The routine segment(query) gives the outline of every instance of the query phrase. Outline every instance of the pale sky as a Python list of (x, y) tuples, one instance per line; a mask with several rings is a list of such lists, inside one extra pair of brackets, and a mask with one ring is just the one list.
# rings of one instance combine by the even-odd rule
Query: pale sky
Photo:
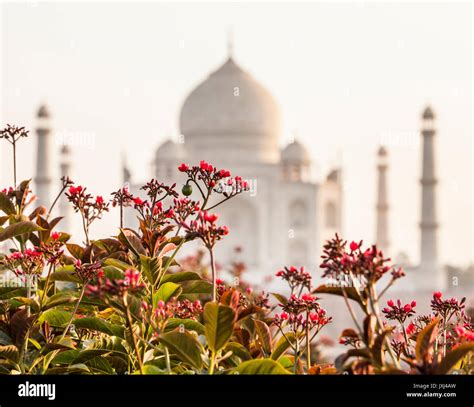
[[(320, 179), (331, 166), (342, 163), (345, 176), (345, 238), (373, 242), (375, 225), (375, 153), (380, 142), (387, 143), (390, 157), (389, 190), (392, 255), (404, 250), (417, 263), (419, 250), (420, 160), (419, 136), (420, 112), (430, 102), (438, 116), (437, 159), (441, 260), (456, 265), (465, 265), (473, 259), (472, 26), (472, 12), (470, 3), (255, 3), (102, 3), (28, 2), (0, 4), (1, 16), (1, 95), (0, 124), (11, 123), (34, 129), (34, 115), (41, 101), (49, 105), (58, 135), (75, 136), (79, 143), (74, 148), (74, 179), (96, 193), (110, 192), (119, 187), (121, 180), (121, 152), (126, 151), (135, 180), (145, 180), (150, 174), (150, 162), (160, 141), (178, 134), (178, 116), (181, 105), (189, 91), (226, 59), (227, 32), (233, 31), (235, 60), (270, 90), (281, 105), (284, 122), (282, 145), (294, 134), (309, 147), (315, 162), (315, 172)], [(35, 138), (33, 133), (20, 146), (20, 179), (33, 176)], [(1, 143), (0, 185), (11, 185), (11, 163), (9, 145)], [(113, 233), (117, 214), (109, 214), (95, 233)]]

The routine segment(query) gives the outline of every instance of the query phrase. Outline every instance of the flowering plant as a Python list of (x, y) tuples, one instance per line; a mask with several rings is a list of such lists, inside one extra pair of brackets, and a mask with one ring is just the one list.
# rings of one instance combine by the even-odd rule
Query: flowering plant
[[(0, 190), (0, 242), (7, 244), (8, 252), (0, 255), (0, 273), (12, 275), (12, 284), (0, 287), (0, 372), (15, 374), (215, 374), (279, 374), (402, 373), (443, 374), (455, 371), (468, 374), (473, 372), (474, 329), (464, 299), (444, 298), (442, 293), (433, 293), (430, 314), (416, 315), (416, 301), (389, 300), (381, 310), (380, 300), (404, 273), (401, 269), (393, 267), (376, 246), (363, 249), (361, 241), (348, 244), (337, 236), (325, 244), (321, 268), (328, 283), (314, 288), (311, 274), (302, 267), (286, 267), (275, 274), (289, 286), (285, 293), (271, 293), (277, 302), (272, 302), (270, 294), (250, 285), (243, 279), (245, 263), (234, 262), (228, 271), (233, 278), (233, 284), (226, 282), (221, 266), (216, 263), (214, 250), (230, 231), (219, 222), (218, 207), (249, 189), (248, 182), (202, 160), (198, 165), (181, 164), (178, 169), (188, 177), (181, 191), (153, 179), (141, 188), (143, 196), (135, 196), (125, 186), (111, 194), (111, 199), (93, 195), (67, 178), (62, 179), (62, 187), (51, 208), (37, 207), (29, 210), (35, 201), (28, 181), (16, 183), (16, 166), (13, 186)], [(320, 304), (326, 294), (343, 298), (355, 326), (341, 332), (340, 343), (348, 349), (332, 363), (325, 361), (319, 347), (331, 345), (320, 333), (334, 318)], [(61, 218), (49, 218), (61, 194), (66, 195), (82, 222), (85, 238), (82, 244), (72, 243), (70, 234), (59, 231)], [(92, 237), (90, 226), (115, 207), (120, 210), (120, 223), (115, 236), (98, 239)], [(0, 134), (16, 148), (16, 143), (28, 134), (25, 129), (8, 126)], [(179, 259), (180, 248), (192, 240), (200, 242), (203, 248), (197, 255)], [(123, 207), (136, 212), (139, 224), (137, 229), (123, 227)], [(385, 275), (390, 278), (379, 293), (377, 289)]]

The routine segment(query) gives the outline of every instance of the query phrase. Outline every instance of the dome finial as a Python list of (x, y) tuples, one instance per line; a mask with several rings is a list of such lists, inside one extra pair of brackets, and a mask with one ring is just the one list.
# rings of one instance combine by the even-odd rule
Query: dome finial
[(234, 46), (234, 40), (233, 29), (231, 26), (228, 30), (227, 40), (227, 44), (228, 58), (231, 59), (233, 58)]

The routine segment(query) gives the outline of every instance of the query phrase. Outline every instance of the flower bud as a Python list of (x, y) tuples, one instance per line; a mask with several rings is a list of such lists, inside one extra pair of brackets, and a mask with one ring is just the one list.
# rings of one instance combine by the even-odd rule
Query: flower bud
[(193, 190), (192, 191), (192, 186), (188, 184), (186, 184), (182, 187), (182, 191), (183, 195), (188, 196), (190, 196), (192, 194)]

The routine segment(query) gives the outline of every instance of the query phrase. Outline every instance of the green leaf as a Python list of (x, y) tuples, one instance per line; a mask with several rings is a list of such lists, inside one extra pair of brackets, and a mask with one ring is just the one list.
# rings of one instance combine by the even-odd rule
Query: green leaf
[(110, 351), (106, 349), (88, 349), (80, 352), (73, 361), (73, 363), (84, 363), (98, 356), (102, 356), (102, 355), (110, 353)]
[(287, 297), (281, 294), (277, 293), (270, 293), (283, 305), (285, 305), (288, 301)]
[(439, 319), (437, 318), (428, 325), (418, 334), (415, 348), (415, 352), (416, 358), (418, 362), (422, 362), (427, 354), (434, 343), (437, 335)]
[(200, 322), (190, 319), (170, 318), (167, 323), (165, 328), (165, 332), (173, 330), (182, 326), (189, 331), (194, 331), (203, 336), (205, 332), (204, 326)]
[(35, 223), (31, 221), (19, 221), (21, 222), (14, 223), (8, 226), (4, 229), (0, 231), (0, 242), (14, 237), (18, 237), (22, 235), (28, 234), (35, 231), (40, 231), (45, 230), (40, 227)]
[(355, 301), (360, 304), (360, 299), (355, 288), (353, 287), (342, 287), (326, 285), (321, 285), (312, 291), (312, 293), (321, 294), (330, 294), (344, 297), (343, 288), (348, 298)]
[(159, 336), (160, 343), (167, 347), (171, 352), (177, 355), (180, 360), (199, 370), (202, 368), (202, 346), (192, 334), (188, 332), (179, 332), (179, 330), (175, 330), (170, 332), (164, 333)]
[(56, 309), (50, 309), (42, 314), (39, 319), (40, 324), (45, 321), (50, 325), (54, 327), (64, 328), (67, 324), (71, 317), (71, 313), (64, 310)]
[(0, 300), (4, 300), (16, 297), (23, 296), (21, 297), (26, 296), (27, 291), (25, 287), (0, 287)]
[(71, 365), (79, 353), (79, 351), (75, 349), (67, 349), (69, 350), (64, 350), (56, 355), (51, 362), (52, 365), (61, 364), (67, 365)]
[(125, 328), (119, 325), (115, 325), (108, 322), (99, 318), (93, 317), (86, 317), (84, 318), (79, 318), (74, 320), (73, 323), (76, 328), (81, 328), (86, 329), (93, 330), (105, 333), (112, 336), (117, 336), (123, 338), (125, 337)]
[(376, 363), (381, 367), (385, 365), (384, 349), (385, 339), (392, 331), (394, 329), (388, 329), (386, 328), (382, 333), (375, 337), (375, 338), (371, 351)]
[[(164, 374), (167, 372), (163, 370), (162, 370), (156, 366), (149, 364), (147, 364), (143, 366), (143, 374), (148, 375), (159, 375)], [(133, 374), (137, 375), (141, 374), (140, 370), (133, 373)]]
[(77, 294), (74, 292), (68, 290), (64, 290), (57, 293), (48, 298), (47, 299), (43, 307), (44, 310), (46, 310), (57, 306), (60, 305), (73, 303), (77, 301)]
[(70, 244), (66, 244), (66, 246), (71, 255), (76, 259), (82, 260), (85, 253), (85, 249), (77, 244), (69, 243)]
[(259, 341), (262, 348), (265, 354), (269, 355), (271, 353), (272, 349), (272, 337), (270, 329), (266, 323), (260, 320), (254, 320), (257, 336), (258, 334)]
[(114, 374), (114, 371), (111, 365), (107, 359), (99, 356), (100, 357), (96, 357), (89, 359), (86, 363), (86, 365), (93, 371), (102, 374)]
[(456, 348), (449, 351), (439, 364), (436, 369), (436, 374), (444, 375), (449, 374), (451, 370), (457, 366), (470, 352), (474, 352), (474, 342), (469, 342), (458, 345)]
[(104, 262), (104, 264), (108, 266), (112, 266), (124, 271), (128, 269), (133, 268), (133, 266), (127, 263), (117, 259), (113, 258), (107, 258)]
[(90, 371), (89, 367), (84, 364), (73, 364), (73, 365), (62, 367), (56, 367), (48, 369), (45, 373), (45, 374), (50, 375), (69, 374), (78, 373), (89, 373)]
[(241, 363), (239, 366), (232, 371), (234, 374), (255, 375), (285, 375), (290, 374), (282, 365), (275, 361), (271, 359), (255, 359), (257, 360), (252, 360)]
[(161, 282), (162, 284), (166, 282), (172, 282), (176, 283), (186, 281), (202, 280), (198, 273), (186, 271), (187, 272), (179, 272), (165, 275), (162, 279)]
[(7, 345), (5, 346), (0, 346), (0, 359), (3, 358), (11, 361), (15, 363), (17, 363), (19, 359), (19, 351), (17, 347), (13, 345)]
[(173, 296), (178, 297), (181, 292), (181, 287), (173, 282), (168, 282), (161, 285), (158, 290), (153, 297), (153, 308), (156, 308), (158, 301), (168, 302)]
[(54, 273), (51, 274), (50, 279), (53, 281), (61, 281), (78, 283), (81, 281), (78, 277), (75, 272), (75, 269), (73, 265), (69, 265), (58, 268)]
[(182, 290), (183, 288), (182, 294), (210, 294), (212, 291), (212, 284), (207, 281), (203, 280), (195, 280), (191, 281), (186, 281), (181, 283), (181, 284)]
[(205, 334), (209, 348), (215, 353), (224, 347), (232, 335), (236, 315), (233, 309), (227, 306), (211, 302), (208, 302), (204, 308), (204, 318)]
[(5, 214), (9, 215), (17, 213), (16, 212), (15, 207), (14, 205), (6, 194), (2, 192), (0, 192), (0, 210), (2, 210)]
[(163, 272), (161, 259), (157, 257), (152, 258), (141, 254), (140, 259), (141, 269), (142, 273), (153, 286), (157, 286), (160, 281)]
[(246, 361), (252, 359), (252, 358), (248, 350), (241, 344), (237, 342), (230, 342), (226, 345), (225, 349), (225, 353), (231, 351), (235, 356), (239, 357), (242, 361)]
[(102, 268), (104, 272), (104, 276), (112, 280), (123, 279), (124, 275), (123, 271), (119, 268), (114, 266), (109, 265)]
[(146, 251), (142, 244), (140, 239), (135, 232), (129, 229), (121, 229), (118, 237), (119, 241), (126, 245), (138, 258), (141, 255), (146, 255)]
[(277, 360), (279, 359), (281, 355), (283, 355), (290, 346), (291, 345), (288, 341), (294, 342), (295, 338), (293, 333), (288, 333), (287, 335), (286, 333), (286, 338), (282, 336), (277, 343), (270, 356), (272, 360)]

